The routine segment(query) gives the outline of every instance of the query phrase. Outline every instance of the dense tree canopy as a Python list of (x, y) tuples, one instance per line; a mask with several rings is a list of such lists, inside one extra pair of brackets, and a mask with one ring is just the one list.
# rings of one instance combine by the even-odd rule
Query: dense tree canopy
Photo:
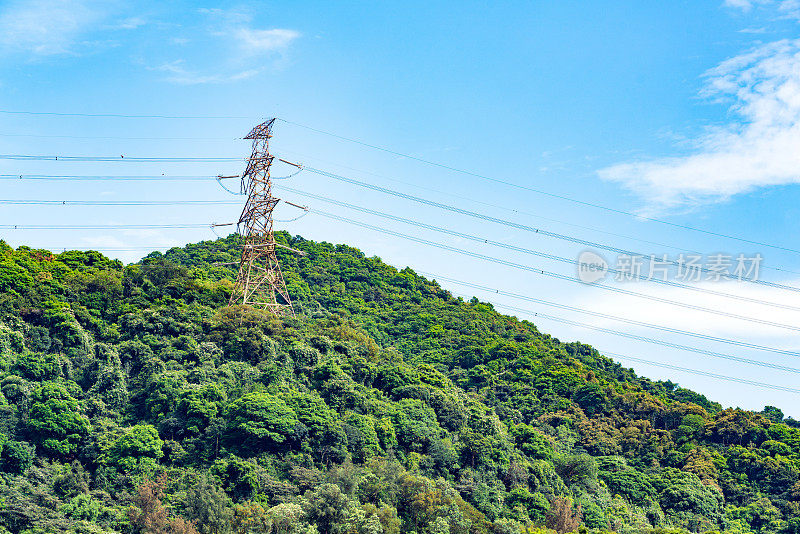
[(0, 533), (392, 533), (507, 534), (552, 531), (799, 533), (800, 529), (800, 427), (774, 406), (757, 413), (723, 407), (674, 383), (645, 380), (581, 343), (563, 343), (539, 331), (534, 324), (497, 313), (490, 304), (459, 299), (407, 268), (399, 271), (348, 246), (313, 242), (279, 232), (278, 239), (307, 255), (279, 254), (299, 316), (281, 319), (245, 306), (226, 306), (236, 272), (222, 264), (238, 258), (235, 237), (173, 249), (126, 266), (94, 252), (50, 252), (0, 244)]

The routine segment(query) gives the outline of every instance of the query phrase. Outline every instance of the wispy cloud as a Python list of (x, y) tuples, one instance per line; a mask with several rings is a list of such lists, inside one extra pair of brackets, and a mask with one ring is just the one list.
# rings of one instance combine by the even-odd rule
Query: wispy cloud
[(102, 9), (88, 2), (57, 0), (28, 0), (8, 3), (0, 11), (0, 50), (7, 52), (21, 52), (41, 56), (65, 54), (75, 54), (81, 46), (81, 36), (104, 16)]
[(762, 187), (800, 183), (800, 61), (800, 40), (784, 40), (762, 46), (726, 61), (706, 73), (707, 82), (703, 95), (716, 101), (729, 103), (731, 115), (737, 119), (729, 124), (709, 129), (706, 133), (693, 141), (694, 152), (687, 156), (623, 163), (598, 171), (603, 179), (617, 182), (640, 195), (647, 203), (646, 211), (651, 212), (725, 200), (732, 196)]
[(248, 28), (239, 28), (234, 34), (238, 40), (243, 50), (247, 53), (255, 55), (260, 54), (270, 54), (278, 52), (284, 52), (292, 42), (300, 37), (300, 33), (294, 30), (286, 29), (278, 29), (260, 30)]
[(724, 5), (728, 7), (740, 9), (744, 11), (748, 11), (756, 5), (761, 5), (766, 4), (771, 2), (773, 0), (724, 0)]
[(114, 28), (117, 29), (122, 29), (129, 30), (136, 29), (144, 25), (148, 22), (146, 20), (140, 17), (129, 17), (119, 22)]
[(184, 67), (184, 60), (177, 60), (172, 62), (163, 64), (157, 67), (150, 68), (150, 70), (168, 73), (166, 80), (172, 83), (183, 85), (214, 84), (239, 81), (250, 78), (258, 74), (259, 69), (250, 69), (238, 71), (227, 74), (221, 74), (205, 75), (198, 72), (192, 71)]
[(205, 28), (200, 30), (206, 36), (202, 39), (175, 38), (170, 42), (181, 45), (201, 43), (205, 46), (213, 47), (213, 53), (204, 55), (204, 67), (195, 66), (192, 60), (180, 59), (166, 62), (149, 69), (169, 74), (163, 79), (171, 83), (187, 85), (228, 83), (248, 79), (277, 66), (285, 59), (288, 49), (302, 34), (297, 30), (281, 28), (260, 29), (253, 26), (253, 16), (237, 10), (232, 10), (201, 8), (196, 11), (207, 20)]
[(784, 17), (800, 19), (800, 0), (724, 0), (724, 5), (731, 8), (738, 9), (746, 13), (750, 11), (755, 7), (776, 8), (779, 14)]

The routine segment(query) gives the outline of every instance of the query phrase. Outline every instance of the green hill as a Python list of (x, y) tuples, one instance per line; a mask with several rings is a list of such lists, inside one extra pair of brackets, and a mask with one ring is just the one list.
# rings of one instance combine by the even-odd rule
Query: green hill
[(226, 307), (235, 271), (213, 263), (238, 260), (234, 237), (153, 254), (128, 267), (94, 252), (51, 252), (0, 246), (0, 533), (111, 532), (164, 533), (510, 533), (558, 531), (670, 532), (674, 530), (776, 533), (800, 533), (800, 428), (774, 407), (759, 413), (728, 409), (674, 383), (647, 380), (580, 343), (564, 343), (538, 330), (534, 324), (497, 313), (490, 304), (459, 299), (409, 269), (399, 270), (348, 246), (317, 243), (282, 233), (277, 238), (308, 255), (280, 255), (298, 318), (281, 320), (249, 307)]

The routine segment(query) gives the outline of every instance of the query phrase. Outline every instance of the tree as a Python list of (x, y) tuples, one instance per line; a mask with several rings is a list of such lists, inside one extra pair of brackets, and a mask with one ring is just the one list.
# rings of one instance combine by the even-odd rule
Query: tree
[(441, 428), (438, 424), (435, 413), (428, 405), (417, 399), (401, 399), (394, 407), (392, 418), (397, 434), (397, 438), (400, 443), (415, 451), (424, 451), (430, 441), (438, 437), (441, 432)]
[(6, 472), (16, 474), (22, 474), (32, 465), (35, 455), (35, 447), (29, 443), (11, 440), (6, 442), (3, 446), (0, 456), (0, 469)]
[(192, 524), (180, 517), (170, 518), (167, 510), (162, 502), (165, 477), (154, 480), (145, 480), (137, 489), (133, 499), (133, 504), (128, 510), (128, 515), (134, 534), (199, 534)]
[(564, 454), (555, 456), (554, 461), (555, 470), (567, 485), (578, 485), (588, 490), (593, 491), (595, 487), (597, 478), (597, 465), (595, 459), (587, 454)]
[(70, 456), (75, 452), (81, 438), (89, 432), (91, 428), (89, 421), (81, 412), (79, 403), (73, 396), (69, 394), (64, 386), (53, 382), (43, 382), (34, 392), (30, 415), (28, 423), (30, 433), (36, 442), (40, 444), (48, 453), (63, 457)]
[(344, 449), (346, 442), (346, 437), (342, 429), (336, 413), (330, 409), (323, 399), (317, 396), (296, 392), (292, 392), (287, 398), (286, 402), (289, 407), (296, 415), (297, 419), (307, 430), (307, 435), (303, 438), (323, 461), (327, 460), (331, 452), (337, 449)]
[(229, 531), (233, 514), (228, 507), (228, 498), (224, 491), (214, 484), (209, 476), (200, 476), (197, 481), (188, 491), (186, 499), (186, 512), (188, 519), (198, 526), (198, 530), (203, 534), (222, 534)]
[(159, 437), (157, 430), (149, 424), (140, 424), (125, 429), (122, 433), (113, 443), (108, 451), (107, 456), (109, 463), (123, 471), (132, 471), (138, 466), (145, 464), (152, 466), (163, 456), (162, 448), (164, 443)]
[(782, 423), (784, 419), (784, 415), (783, 411), (778, 408), (774, 406), (765, 406), (761, 413), (768, 419), (776, 423)]
[(707, 518), (713, 522), (718, 522), (721, 518), (722, 507), (724, 500), (722, 493), (718, 488), (703, 484), (697, 475), (672, 468), (665, 468), (660, 477), (654, 479), (653, 484), (659, 492), (659, 503), (663, 509), (679, 512), (690, 512)]
[(177, 404), (177, 411), (186, 419), (186, 426), (189, 431), (194, 434), (198, 434), (206, 428), (215, 417), (219, 414), (221, 405), (226, 399), (226, 395), (219, 385), (215, 384), (207, 384), (199, 389), (192, 389), (181, 393), (180, 398)]
[(268, 516), (275, 534), (317, 534), (317, 530), (313, 527), (310, 527), (306, 519), (306, 515), (300, 505), (289, 503), (284, 503), (273, 507), (268, 510)]
[(547, 526), (555, 531), (559, 534), (563, 534), (575, 532), (581, 524), (581, 509), (580, 504), (574, 511), (571, 501), (565, 497), (556, 497), (551, 502), (546, 521)]
[(590, 382), (580, 387), (575, 393), (573, 397), (576, 402), (580, 405), (589, 416), (593, 416), (604, 412), (608, 406), (608, 401), (602, 388), (596, 383)]
[(310, 522), (317, 526), (321, 534), (337, 534), (346, 532), (346, 521), (353, 505), (347, 496), (343, 494), (338, 486), (333, 484), (325, 484), (313, 492), (308, 492), (305, 497), (306, 502), (302, 507)]
[(512, 427), (512, 434), (519, 449), (531, 458), (540, 459), (551, 459), (554, 453), (552, 444), (543, 433), (526, 424), (522, 423)]
[[(266, 509), (258, 502), (247, 501), (240, 504), (236, 504), (233, 509), (232, 527), (235, 534), (271, 534), (273, 526), (273, 522)], [(279, 530), (277, 534), (283, 534)]]
[(234, 439), (242, 440), (242, 446), (258, 451), (266, 450), (286, 442), (293, 434), (298, 422), (295, 412), (287, 406), (285, 402), (277, 396), (261, 392), (253, 392), (245, 395), (233, 402), (228, 409), (229, 428)]

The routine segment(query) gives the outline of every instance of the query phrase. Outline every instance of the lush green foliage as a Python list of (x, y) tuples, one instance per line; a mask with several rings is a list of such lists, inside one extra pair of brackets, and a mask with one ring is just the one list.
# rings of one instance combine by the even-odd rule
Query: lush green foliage
[(0, 244), (0, 533), (101, 532), (170, 533), (510, 533), (581, 530), (668, 533), (688, 530), (769, 533), (800, 533), (800, 428), (773, 406), (760, 413), (725, 408), (675, 384), (645, 380), (580, 343), (563, 343), (539, 331), (532, 323), (501, 315), (486, 303), (460, 300), (409, 269), (399, 271), (352, 248), (277, 235), (307, 256), (280, 255), (299, 317), (280, 320), (256, 309), (226, 306), (235, 272), (213, 263), (237, 260), (234, 237), (149, 255), (141, 263), (125, 266), (93, 252), (52, 253)]

